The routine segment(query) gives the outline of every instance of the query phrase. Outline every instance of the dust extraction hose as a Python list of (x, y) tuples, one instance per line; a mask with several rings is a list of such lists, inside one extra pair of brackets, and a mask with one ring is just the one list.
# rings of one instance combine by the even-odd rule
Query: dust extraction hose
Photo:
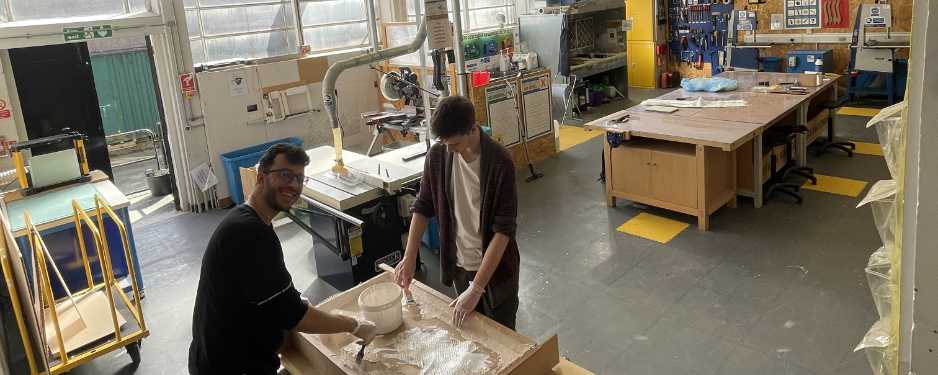
[(417, 51), (422, 45), (427, 35), (425, 17), (418, 26), (418, 31), (413, 41), (406, 45), (369, 53), (336, 62), (329, 67), (325, 74), (322, 87), (322, 96), (325, 110), (331, 122), (334, 142), (336, 164), (333, 168), (333, 172), (345, 174), (346, 170), (342, 158), (342, 130), (339, 123), (335, 85), (340, 74), (347, 69), (393, 58)]

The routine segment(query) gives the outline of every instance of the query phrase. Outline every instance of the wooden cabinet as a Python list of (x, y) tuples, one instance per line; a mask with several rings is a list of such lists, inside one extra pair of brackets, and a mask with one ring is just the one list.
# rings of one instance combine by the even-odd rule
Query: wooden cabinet
[(634, 138), (618, 147), (610, 147), (607, 141), (605, 146), (607, 178), (607, 203), (611, 206), (615, 205), (615, 199), (620, 198), (693, 215), (698, 217), (698, 226), (703, 230), (707, 230), (707, 216), (725, 204), (735, 205), (736, 181), (735, 154), (710, 147), (683, 143)]
[(640, 147), (619, 147), (612, 149), (612, 164), (618, 166), (611, 170), (611, 179), (612, 183), (617, 189), (627, 193), (639, 195), (650, 195), (651, 191), (651, 165), (652, 161), (651, 150)]
[(697, 172), (693, 145), (680, 144), (688, 147), (688, 153), (682, 152), (685, 150), (660, 150), (652, 152), (652, 196), (657, 199), (692, 208), (698, 208), (696, 185), (697, 181)]

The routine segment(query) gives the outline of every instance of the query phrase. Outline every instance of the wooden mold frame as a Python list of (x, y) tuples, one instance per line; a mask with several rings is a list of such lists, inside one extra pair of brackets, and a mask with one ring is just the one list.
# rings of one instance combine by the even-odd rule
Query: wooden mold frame
[[(408, 329), (418, 327), (432, 327), (446, 329), (452, 334), (474, 342), (491, 352), (497, 353), (498, 362), (492, 374), (550, 374), (560, 360), (556, 334), (540, 344), (505, 327), (480, 314), (473, 314), (460, 330), (448, 324), (451, 310), (448, 306), (451, 299), (435, 290), (415, 280), (411, 286), (412, 295), (418, 306), (405, 305), (403, 326), (383, 338), (379, 336), (375, 343), (387, 340)], [(341, 352), (343, 347), (355, 341), (354, 337), (346, 333), (325, 335), (295, 333), (291, 332), (281, 353), (282, 363), (292, 373), (309, 373), (334, 375), (347, 374), (362, 374), (367, 372), (355, 365), (349, 354)], [(341, 311), (358, 314), (358, 296), (370, 286), (386, 282), (393, 282), (393, 273), (385, 272), (347, 291), (334, 295), (316, 306), (326, 311)], [(399, 367), (406, 374), (417, 374), (420, 370), (415, 367)]]

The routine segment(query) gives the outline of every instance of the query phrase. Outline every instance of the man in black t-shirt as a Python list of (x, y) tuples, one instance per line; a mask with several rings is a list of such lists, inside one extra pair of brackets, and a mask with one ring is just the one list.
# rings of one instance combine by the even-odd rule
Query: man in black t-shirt
[(270, 222), (280, 212), (289, 209), (299, 198), (305, 177), (304, 168), (310, 160), (303, 149), (293, 145), (279, 144), (270, 148), (260, 159), (254, 192), (245, 204), (232, 209), (215, 230), (204, 254), (193, 316), (192, 339), (189, 350), (189, 373), (195, 375), (222, 374), (276, 374), (280, 363), (277, 354), (288, 331), (325, 334), (330, 333), (350, 332), (366, 344), (375, 337), (375, 327), (372, 323), (321, 311), (309, 305), (295, 288), (286, 267), (280, 242)]

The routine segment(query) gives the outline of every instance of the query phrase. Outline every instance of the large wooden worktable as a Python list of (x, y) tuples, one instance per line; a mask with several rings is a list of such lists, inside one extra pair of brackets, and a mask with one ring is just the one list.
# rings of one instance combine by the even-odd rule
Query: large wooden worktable
[[(771, 126), (793, 118), (793, 125), (807, 125), (813, 132), (797, 135), (795, 160), (800, 165), (806, 165), (806, 147), (820, 131), (818, 124), (829, 116), (827, 110), (808, 120), (809, 108), (817, 101), (837, 98), (837, 76), (828, 76), (819, 87), (808, 87), (808, 93), (803, 95), (751, 92), (758, 81), (768, 81), (772, 84), (798, 82), (799, 74), (751, 72), (724, 72), (719, 77), (737, 79), (739, 87), (736, 91), (715, 93), (674, 90), (656, 99), (703, 98), (713, 100), (741, 99), (748, 104), (743, 107), (709, 108), (682, 108), (670, 114), (651, 112), (639, 105), (590, 122), (585, 126), (623, 134), (624, 139), (640, 138), (641, 142), (630, 142), (621, 147), (611, 148), (607, 139), (604, 146), (605, 166), (607, 173), (607, 203), (612, 207), (617, 197), (697, 216), (699, 229), (707, 230), (708, 216), (725, 204), (735, 205), (735, 199), (726, 198), (737, 194), (752, 197), (757, 208), (763, 206), (762, 183), (766, 180), (763, 165), (762, 133)], [(629, 115), (629, 120), (622, 123), (611, 123), (625, 115)], [(737, 169), (737, 157), (742, 161), (738, 165), (745, 168)]]

